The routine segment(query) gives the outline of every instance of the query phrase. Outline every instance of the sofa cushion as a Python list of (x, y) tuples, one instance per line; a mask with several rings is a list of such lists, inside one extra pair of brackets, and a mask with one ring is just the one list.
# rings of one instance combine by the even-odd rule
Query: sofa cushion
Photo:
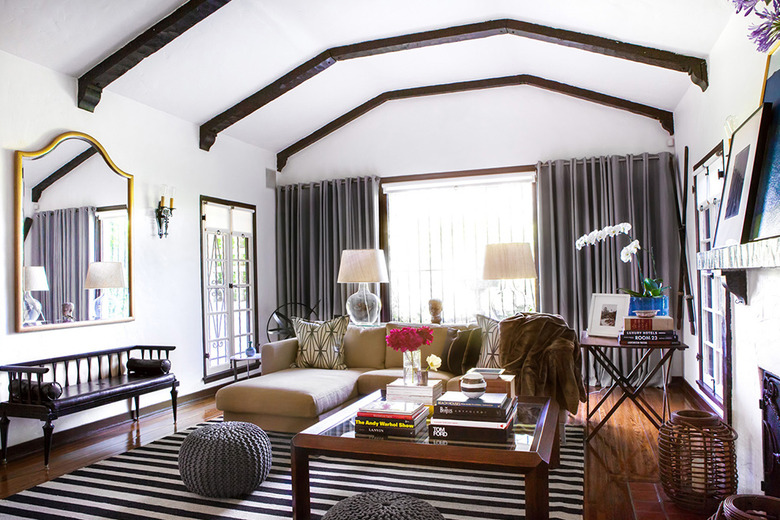
[(299, 350), (292, 368), (346, 369), (342, 344), (349, 322), (349, 316), (343, 316), (322, 322), (311, 322), (296, 317), (292, 319)]
[(385, 345), (386, 329), (384, 326), (378, 327), (363, 327), (349, 326), (345, 335), (343, 342), (343, 346), (345, 358), (345, 363), (348, 368), (362, 368), (383, 369), (385, 366)]
[(262, 414), (298, 417), (316, 417), (332, 409), (357, 396), (357, 381), (363, 370), (334, 370), (333, 369), (288, 369), (235, 383), (220, 389), (216, 395), (216, 405), (219, 410), (228, 410), (235, 413)]
[(460, 370), (457, 375), (465, 374), (470, 369), (476, 367), (481, 353), (482, 337), (482, 329), (477, 327), (478, 328), (471, 329), (463, 356), (462, 363)]
[(476, 316), (478, 325), (482, 330), (482, 341), (481, 352), (477, 366), (481, 368), (501, 368), (499, 358), (499, 321), (489, 317), (481, 315)]
[[(386, 325), (386, 334), (392, 330), (407, 327), (418, 327), (425, 326), (431, 328), (433, 333), (433, 339), (430, 345), (423, 345), (421, 348), (421, 359), (425, 359), (429, 354), (435, 354), (441, 358), (446, 343), (448, 326), (429, 324), (419, 324), (399, 323), (391, 322)], [(403, 357), (402, 352), (397, 351), (387, 346), (385, 348), (385, 368), (403, 368)]]
[(452, 338), (449, 344), (444, 350), (442, 358), (442, 370), (457, 375), (463, 374), (463, 365), (467, 347), (471, 337), (473, 329), (458, 330), (451, 327), (448, 331), (448, 339)]
[[(403, 368), (390, 368), (392, 369), (373, 370), (365, 372), (358, 377), (358, 393), (361, 395), (369, 394), (377, 390), (384, 390), (386, 385), (397, 379), (403, 378)], [(451, 373), (440, 371), (428, 371), (428, 378), (434, 380), (440, 379), (444, 381), (444, 386), (446, 389), (446, 382), (452, 377)]]

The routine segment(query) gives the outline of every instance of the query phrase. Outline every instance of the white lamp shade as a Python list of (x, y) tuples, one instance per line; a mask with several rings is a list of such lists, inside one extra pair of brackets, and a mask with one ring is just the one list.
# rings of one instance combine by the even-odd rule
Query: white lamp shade
[(125, 288), (125, 283), (122, 262), (94, 262), (89, 265), (84, 288), (87, 289), (102, 289)]
[(380, 249), (363, 249), (361, 250), (346, 250), (342, 251), (341, 260), (337, 282), (342, 283), (384, 283), (389, 282), (385, 258), (384, 251)]
[(24, 291), (49, 291), (49, 286), (44, 266), (25, 266), (23, 270), (24, 282)]
[(483, 279), (487, 280), (520, 279), (536, 278), (536, 269), (529, 243), (500, 243), (486, 245)]

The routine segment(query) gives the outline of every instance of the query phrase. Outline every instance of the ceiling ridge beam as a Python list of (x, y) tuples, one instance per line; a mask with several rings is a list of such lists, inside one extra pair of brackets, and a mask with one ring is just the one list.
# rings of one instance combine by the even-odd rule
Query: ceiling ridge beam
[(279, 152), (277, 156), (277, 170), (282, 171), (291, 156), (339, 129), (388, 101), (495, 88), (527, 85), (605, 106), (622, 110), (657, 120), (670, 135), (674, 134), (673, 114), (671, 112), (621, 98), (531, 75), (517, 75), (401, 89), (382, 93), (335, 119)]
[(687, 73), (693, 82), (705, 91), (708, 85), (707, 63), (705, 59), (620, 41), (598, 36), (539, 25), (512, 19), (499, 19), (373, 40), (330, 48), (287, 73), (265, 87), (204, 123), (200, 127), (200, 149), (210, 150), (219, 133), (339, 61), (411, 49), (484, 38), (502, 34), (511, 34), (522, 37), (654, 66)]
[(144, 59), (157, 51), (228, 3), (231, 0), (190, 0), (94, 67), (79, 78), (78, 83), (77, 101), (79, 108), (93, 112), (100, 100), (104, 88), (130, 70)]

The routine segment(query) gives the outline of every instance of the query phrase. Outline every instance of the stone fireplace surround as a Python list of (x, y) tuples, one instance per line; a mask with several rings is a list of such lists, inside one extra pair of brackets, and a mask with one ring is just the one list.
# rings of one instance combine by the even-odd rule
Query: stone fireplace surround
[[(736, 442), (739, 483), (739, 494), (763, 494), (762, 485), (764, 474), (762, 410), (758, 405), (763, 396), (763, 383), (764, 371), (774, 374), (780, 374), (780, 238), (774, 238), (697, 254), (697, 268), (702, 269), (722, 269), (725, 273), (728, 281), (746, 302), (734, 304), (732, 358), (732, 425), (739, 435)], [(690, 338), (690, 344), (697, 344), (696, 338)]]

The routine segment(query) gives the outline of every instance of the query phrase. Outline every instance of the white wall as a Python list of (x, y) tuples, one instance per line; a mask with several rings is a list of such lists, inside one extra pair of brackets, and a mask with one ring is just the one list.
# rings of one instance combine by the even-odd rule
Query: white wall
[[(739, 435), (737, 450), (740, 493), (759, 493), (762, 476), (761, 443), (761, 415), (758, 406), (760, 391), (759, 366), (776, 373), (780, 373), (780, 359), (776, 341), (780, 332), (780, 322), (775, 311), (780, 305), (780, 272), (776, 269), (764, 269), (757, 271), (749, 271), (748, 305), (736, 305), (734, 317), (733, 372), (733, 424)], [(676, 143), (678, 157), (683, 157), (683, 147), (689, 146), (691, 167), (724, 138), (724, 121), (732, 114), (740, 124), (759, 106), (766, 63), (766, 56), (755, 51), (754, 45), (747, 39), (748, 27), (755, 20), (747, 20), (740, 15), (735, 15), (725, 29), (709, 57), (710, 87), (704, 94), (691, 87), (675, 111), (677, 130)], [(685, 353), (685, 378), (695, 389), (698, 376), (697, 350), (698, 338), (689, 334), (686, 316), (686, 343), (692, 347)], [(695, 219), (693, 198), (690, 193), (689, 182), (688, 231), (688, 250), (690, 254), (690, 271), (695, 288)]]
[[(0, 111), (3, 115), (0, 135), (0, 206), (5, 214), (0, 231), (0, 316), (6, 317), (0, 332), (0, 364), (135, 344), (177, 345), (172, 357), (173, 369), (181, 383), (180, 396), (203, 389), (200, 277), (199, 195), (205, 195), (257, 205), (258, 252), (257, 271), (260, 326), (275, 306), (274, 191), (265, 187), (265, 169), (274, 165), (274, 157), (268, 152), (223, 136), (210, 153), (198, 149), (198, 127), (106, 91), (94, 114), (76, 108), (76, 80), (0, 51)], [(126, 324), (102, 325), (54, 331), (14, 333), (13, 256), (13, 150), (39, 150), (58, 134), (73, 130), (85, 132), (100, 141), (118, 167), (135, 176), (135, 209), (133, 229), (135, 321)], [(158, 239), (152, 213), (164, 184), (175, 186), (177, 191), (169, 238)], [(128, 411), (128, 403), (119, 403), (59, 419), (55, 424), (55, 432)], [(10, 444), (41, 437), (40, 422), (32, 420), (11, 419)], [(167, 391), (140, 397), (142, 407), (169, 399)], [(5, 399), (7, 379), (2, 375), (0, 394)]]
[(290, 184), (330, 178), (369, 175), (389, 176), (533, 164), (539, 161), (603, 155), (649, 152), (653, 153), (667, 150), (668, 133), (655, 120), (527, 86), (509, 87), (388, 102), (291, 157), (278, 179), (281, 183)]

